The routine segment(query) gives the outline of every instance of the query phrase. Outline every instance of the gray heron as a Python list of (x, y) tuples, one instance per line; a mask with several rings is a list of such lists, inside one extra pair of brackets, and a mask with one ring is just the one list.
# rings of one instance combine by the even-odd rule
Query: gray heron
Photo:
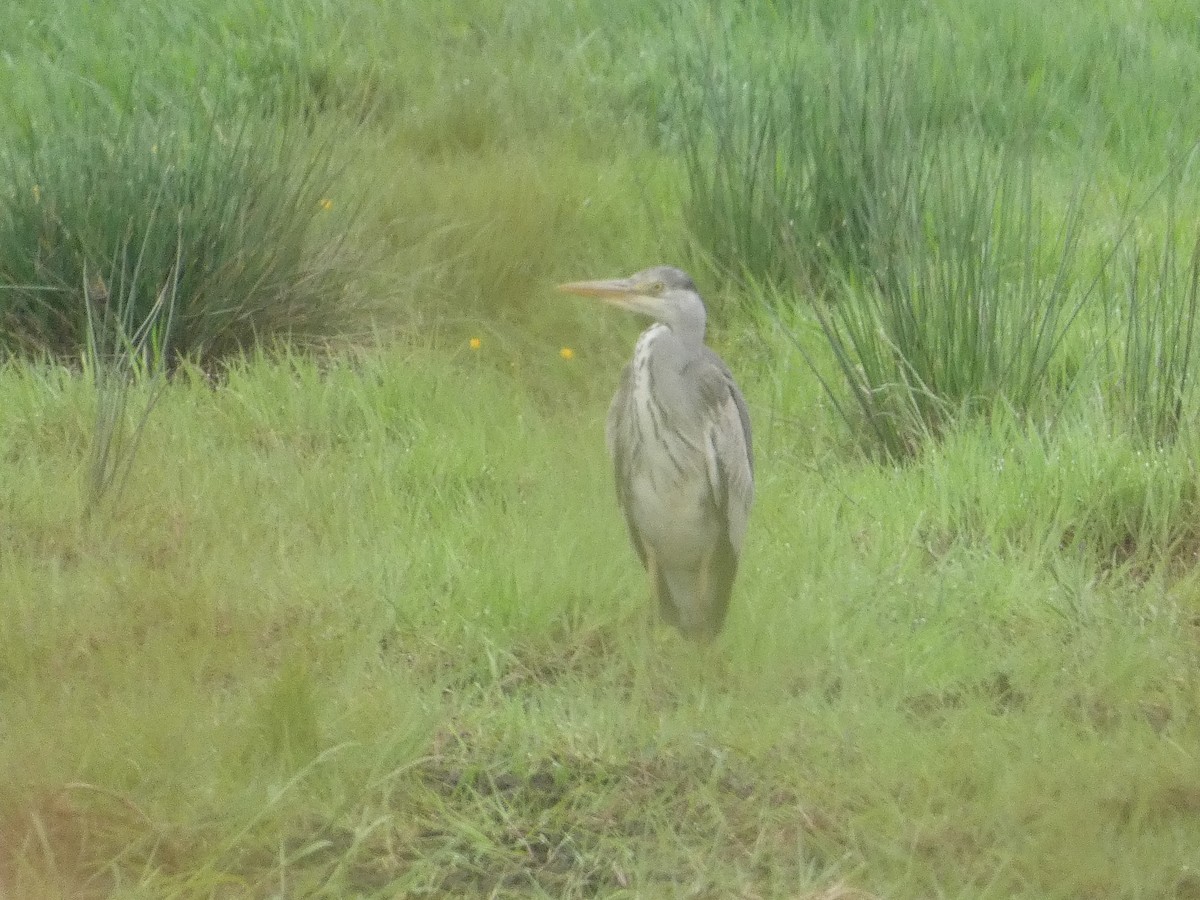
[(690, 276), (676, 268), (659, 265), (622, 279), (574, 282), (558, 286), (565, 293), (594, 297), (655, 320), (637, 339), (632, 361), (626, 366), (606, 419), (606, 440), (614, 468), (617, 495), (633, 545), (649, 577), (662, 617), (690, 639), (710, 642), (724, 625), (754, 492), (751, 430), (747, 407), (728, 367), (705, 342), (706, 308)]

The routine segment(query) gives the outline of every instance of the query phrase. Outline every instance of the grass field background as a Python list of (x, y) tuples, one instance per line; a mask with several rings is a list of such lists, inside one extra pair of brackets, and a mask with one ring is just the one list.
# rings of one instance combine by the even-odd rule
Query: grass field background
[[(1200, 433), (1194, 387), (1198, 188), (1192, 157), (1200, 114), (1187, 97), (1200, 62), (1200, 20), (1187, 3), (803, 3), (541, 3), (205, 2), (139, 9), (49, 2), (0, 10), (0, 347), (0, 894), (14, 897), (589, 896), (799, 898), (1200, 898)], [(756, 432), (757, 498), (728, 627), (714, 647), (698, 650), (658, 625), (613, 497), (602, 420), (640, 323), (554, 293), (555, 281), (622, 274), (661, 261), (687, 266), (710, 303), (710, 336), (744, 386)]]

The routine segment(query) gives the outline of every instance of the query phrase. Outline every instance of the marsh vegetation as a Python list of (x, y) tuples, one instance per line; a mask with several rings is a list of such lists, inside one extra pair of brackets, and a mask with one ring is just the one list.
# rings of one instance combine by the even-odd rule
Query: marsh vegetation
[[(1195, 387), (1200, 108), (1188, 101), (1200, 63), (1200, 25), (1189, 3), (815, 1), (799, 4), (484, 1), (472, 4), (214, 0), (116, 11), (50, 0), (0, 11), (0, 894), (25, 897), (532, 896), (1186, 898), (1200, 896), (1200, 421)], [(607, 401), (640, 325), (553, 294), (555, 281), (623, 274), (661, 261), (688, 267), (709, 300), (711, 339), (739, 376), (756, 426), (758, 498), (726, 633), (704, 654), (649, 624), (651, 604), (613, 499), (602, 434)]]

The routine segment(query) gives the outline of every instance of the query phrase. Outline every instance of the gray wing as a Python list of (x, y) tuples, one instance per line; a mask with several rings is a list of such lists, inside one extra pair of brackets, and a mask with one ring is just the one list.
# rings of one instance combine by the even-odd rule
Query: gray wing
[(633, 363), (624, 368), (618, 389), (612, 400), (606, 422), (606, 444), (613, 465), (615, 485), (618, 503), (625, 517), (631, 541), (643, 566), (647, 564), (646, 552), (631, 514), (631, 473), (629, 469), (636, 443), (640, 439), (630, 412), (630, 396), (633, 385)]
[(740, 553), (754, 494), (754, 481), (751, 426), (745, 401), (728, 368), (716, 353), (706, 348), (700, 380), (702, 387), (705, 450), (709, 481), (714, 503), (726, 526), (730, 548), (735, 556)]

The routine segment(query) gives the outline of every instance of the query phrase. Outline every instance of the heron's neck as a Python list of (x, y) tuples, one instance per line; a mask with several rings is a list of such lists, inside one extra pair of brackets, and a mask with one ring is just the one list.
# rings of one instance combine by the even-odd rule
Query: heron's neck
[(686, 345), (700, 345), (704, 343), (706, 323), (704, 317), (688, 317), (677, 321), (660, 323), (667, 327), (675, 339)]

